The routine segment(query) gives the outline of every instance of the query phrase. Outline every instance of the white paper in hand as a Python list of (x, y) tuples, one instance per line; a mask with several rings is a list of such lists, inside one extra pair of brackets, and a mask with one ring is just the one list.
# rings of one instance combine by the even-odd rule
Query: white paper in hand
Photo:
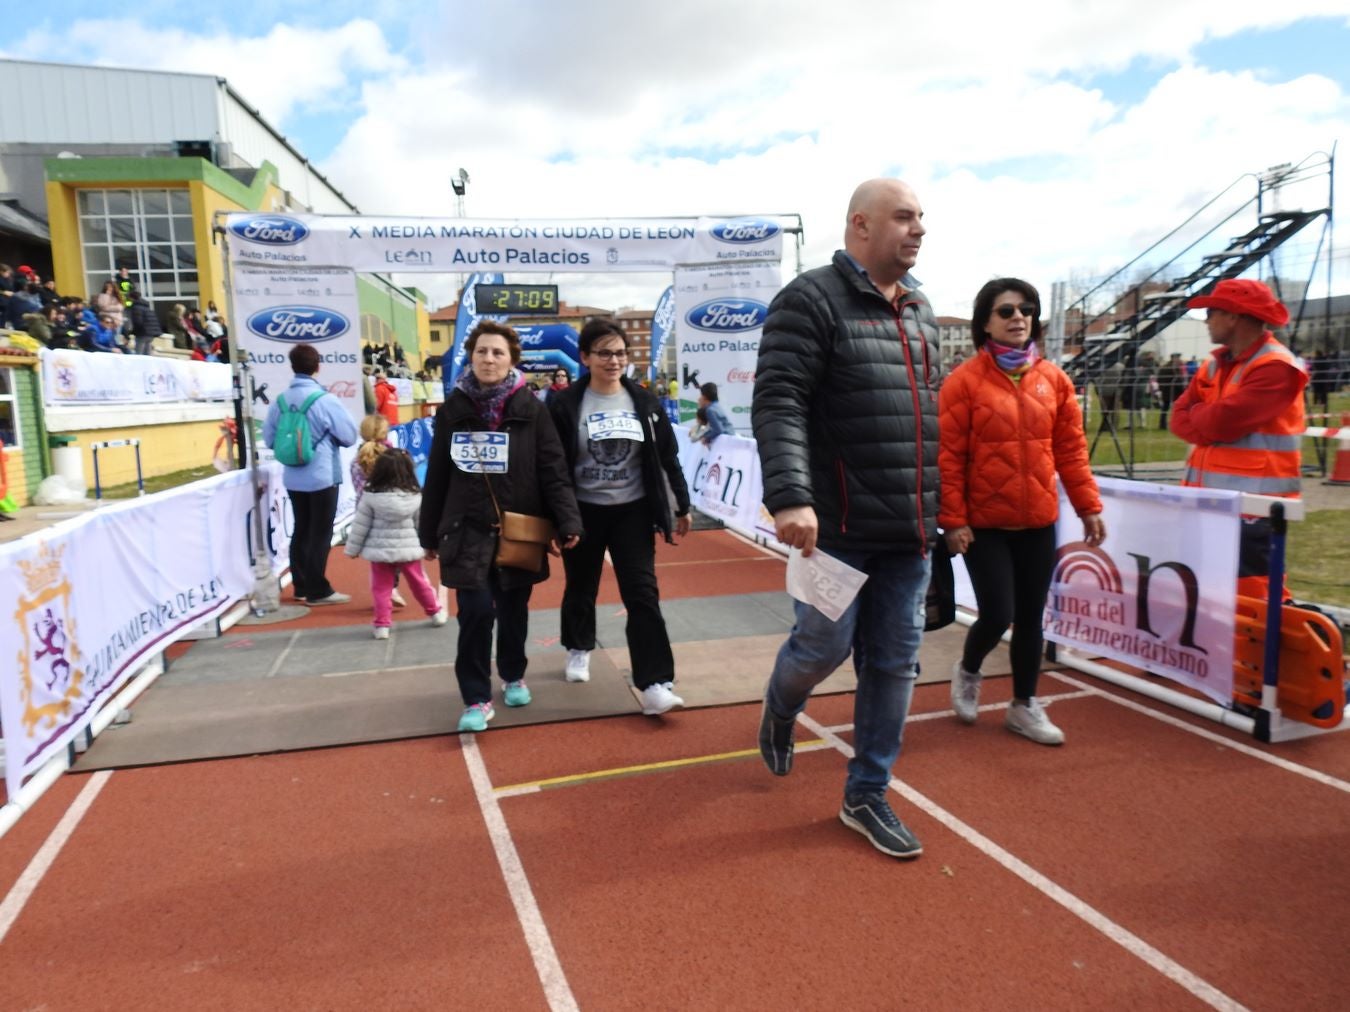
[(868, 578), (866, 574), (817, 549), (808, 557), (804, 557), (799, 548), (791, 548), (786, 573), (786, 590), (792, 597), (815, 608), (837, 623)]

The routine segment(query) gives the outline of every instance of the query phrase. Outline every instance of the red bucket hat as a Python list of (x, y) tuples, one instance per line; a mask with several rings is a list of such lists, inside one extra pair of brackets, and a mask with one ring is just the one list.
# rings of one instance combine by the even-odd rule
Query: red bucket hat
[(1220, 281), (1210, 293), (1190, 299), (1187, 304), (1189, 309), (1215, 308), (1241, 315), (1251, 316), (1275, 327), (1281, 327), (1289, 321), (1289, 311), (1265, 284), (1259, 281), (1247, 279), (1227, 279)]

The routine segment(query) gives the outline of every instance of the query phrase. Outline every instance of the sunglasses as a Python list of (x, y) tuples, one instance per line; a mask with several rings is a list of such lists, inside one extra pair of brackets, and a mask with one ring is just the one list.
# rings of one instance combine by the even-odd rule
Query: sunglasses
[(997, 307), (994, 311), (1001, 319), (1010, 320), (1016, 311), (1024, 317), (1034, 320), (1038, 315), (1038, 308), (1034, 303), (1025, 302), (1015, 306), (1010, 304), (1004, 304)]

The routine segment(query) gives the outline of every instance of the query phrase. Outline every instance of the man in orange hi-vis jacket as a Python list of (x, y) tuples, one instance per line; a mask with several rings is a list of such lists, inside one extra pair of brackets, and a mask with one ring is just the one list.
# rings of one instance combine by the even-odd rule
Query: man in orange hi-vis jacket
[[(1305, 423), (1303, 390), (1309, 378), (1290, 350), (1276, 339), (1267, 327), (1281, 327), (1289, 320), (1289, 312), (1265, 284), (1253, 279), (1221, 280), (1209, 294), (1190, 299), (1188, 308), (1206, 308), (1209, 334), (1218, 346), (1208, 364), (1202, 365), (1172, 409), (1170, 431), (1192, 444), (1183, 484), (1298, 499), (1301, 495), (1301, 441)], [(1270, 521), (1264, 518), (1243, 517), (1237, 592), (1264, 600), (1267, 595), (1270, 549)]]

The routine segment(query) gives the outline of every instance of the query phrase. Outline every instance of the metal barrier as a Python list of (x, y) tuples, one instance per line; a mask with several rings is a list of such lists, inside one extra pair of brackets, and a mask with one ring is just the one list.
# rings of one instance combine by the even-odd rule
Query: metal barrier
[(138, 495), (145, 496), (145, 491), (140, 451), (140, 442), (138, 438), (97, 442), (91, 444), (94, 473), (96, 503), (101, 501), (101, 488), (99, 464), (99, 450), (127, 446), (134, 448), (135, 452), (138, 491)]

